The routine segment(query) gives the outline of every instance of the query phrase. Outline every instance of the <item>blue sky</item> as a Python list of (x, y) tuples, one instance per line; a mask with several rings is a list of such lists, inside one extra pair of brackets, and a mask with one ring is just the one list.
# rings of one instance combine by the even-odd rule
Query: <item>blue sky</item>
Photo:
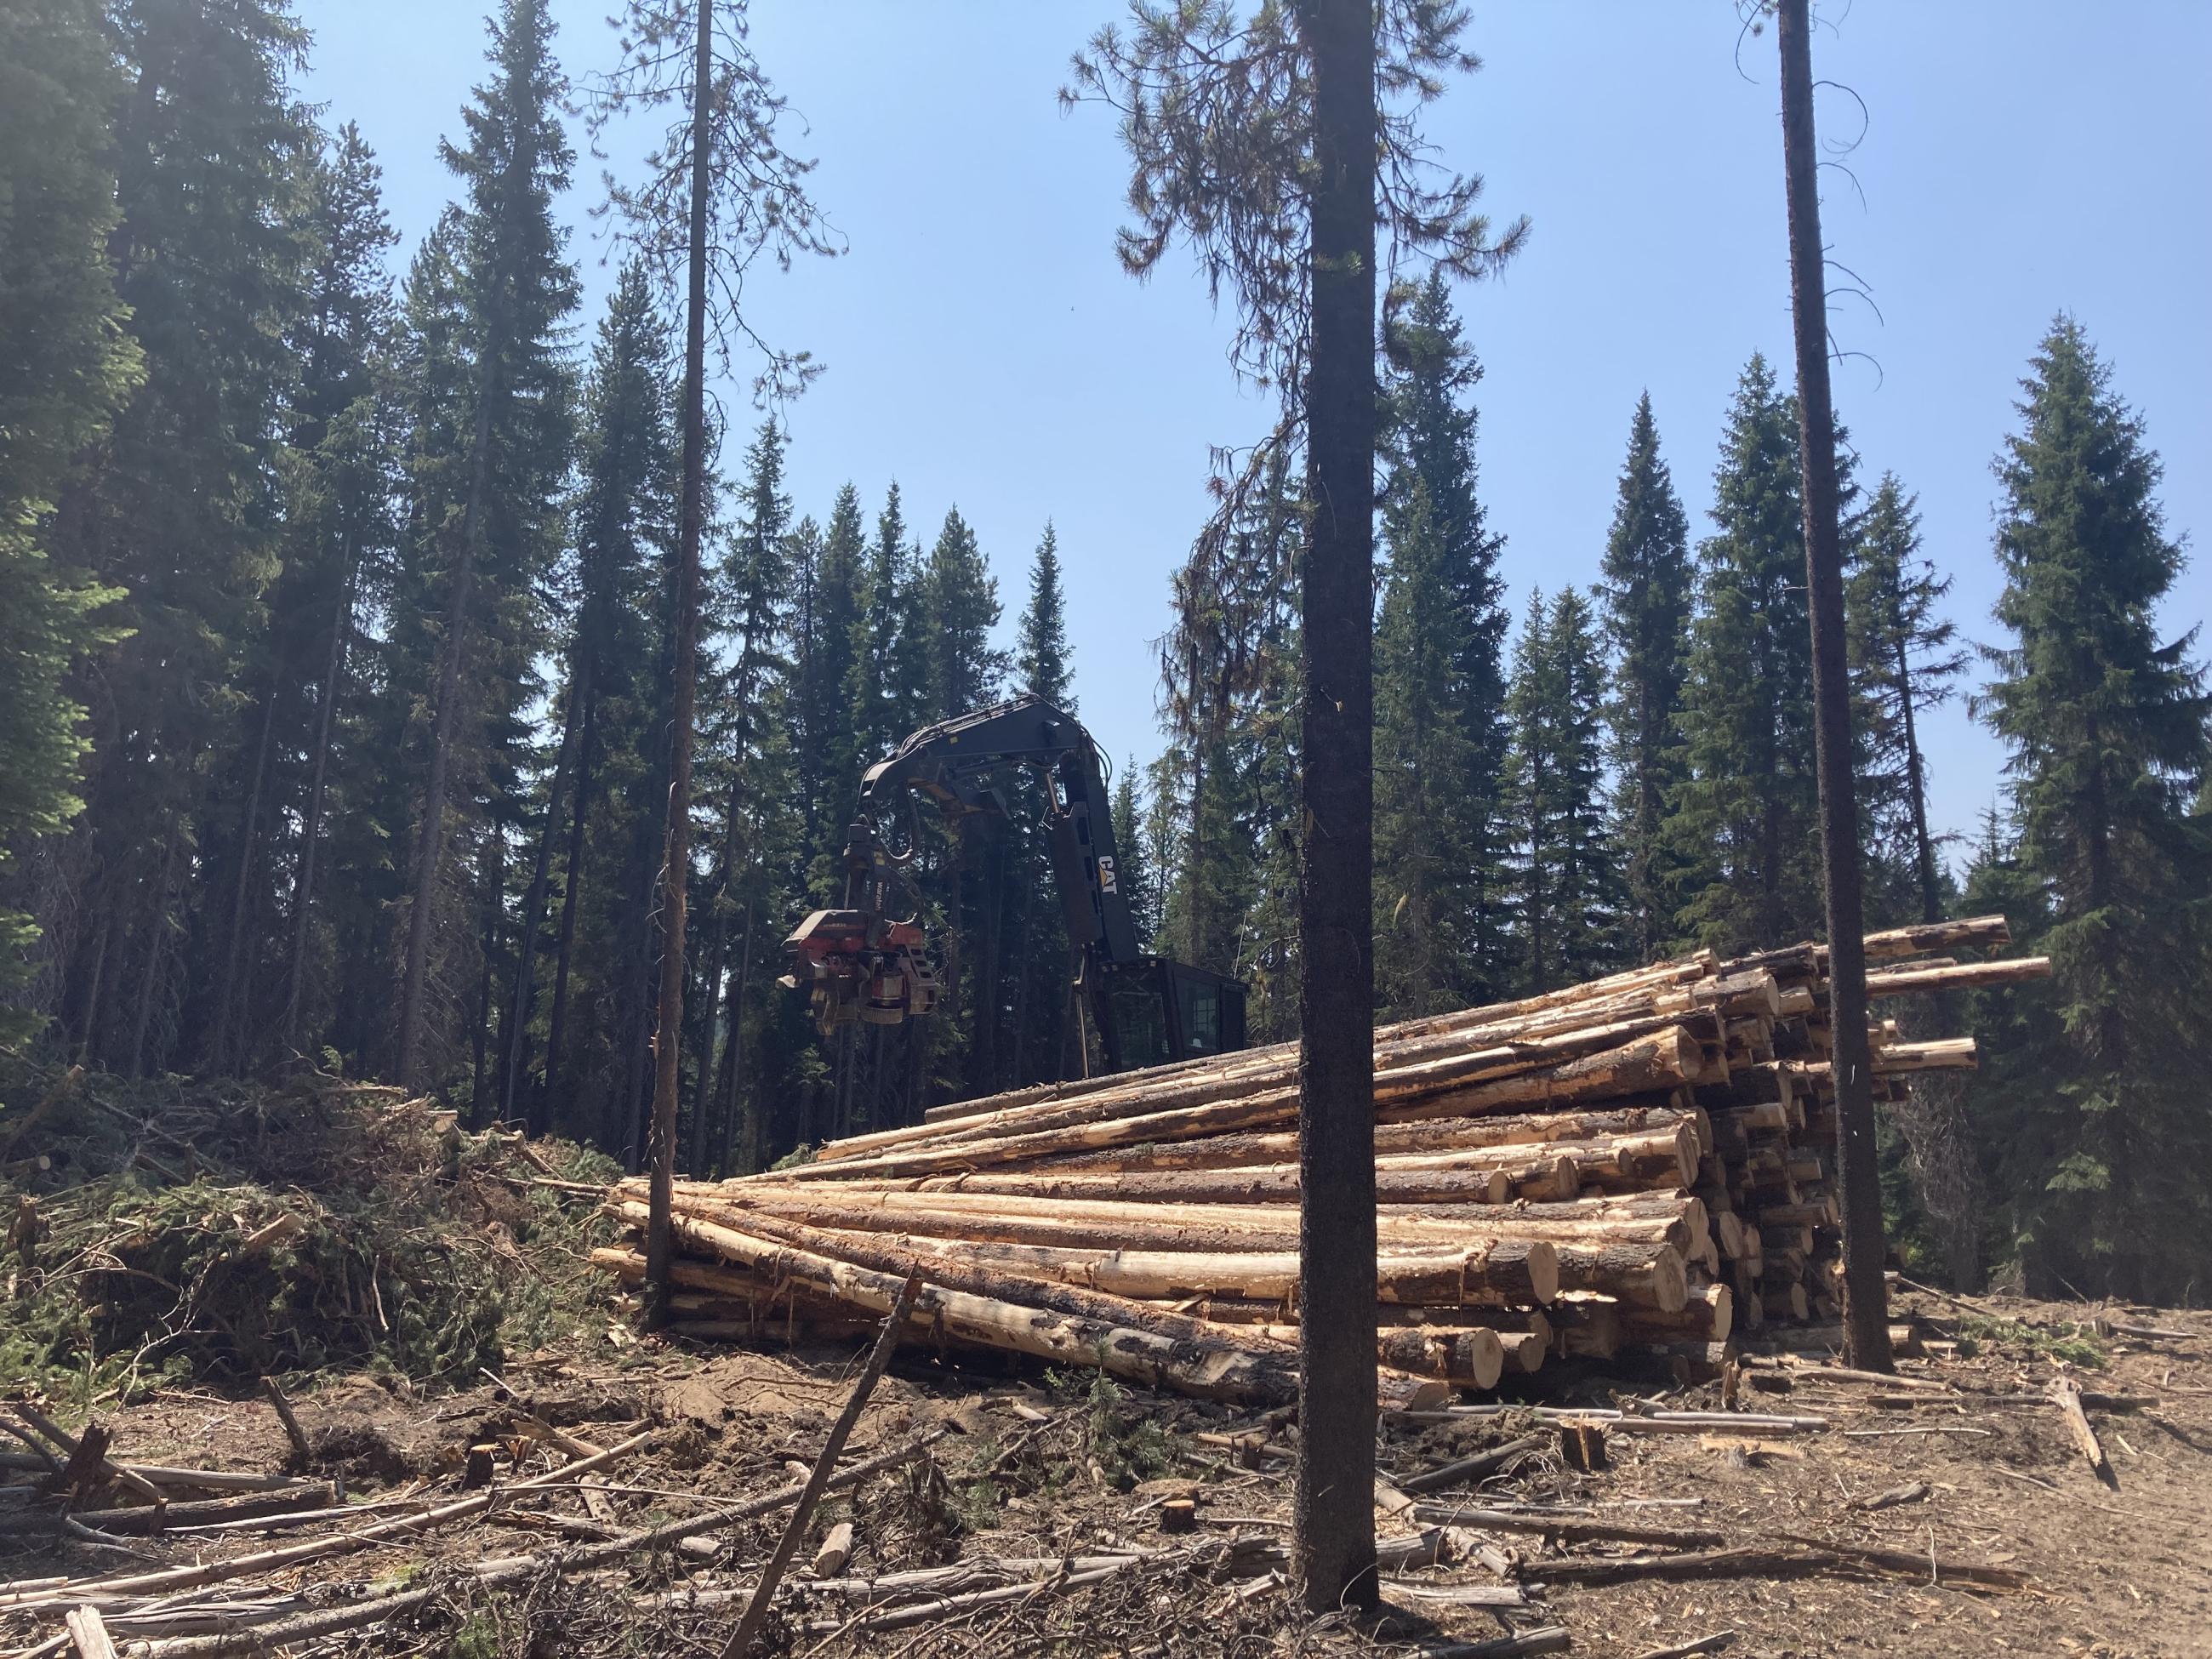
[[(1167, 579), (1204, 512), (1207, 447), (1253, 436), (1265, 411), (1237, 388), (1222, 353), (1227, 333), (1186, 260), (1142, 287), (1121, 274), (1111, 249), (1127, 174), (1108, 112), (1055, 107), (1068, 53), (1123, 7), (1106, 0), (756, 0), (755, 43), (809, 131), (793, 137), (848, 252), (755, 282), (750, 301), (764, 334), (812, 351), (829, 370), (792, 411), (791, 477), (799, 510), (824, 517), (837, 486), (854, 481), (872, 514), (894, 477), (924, 538), (956, 503), (994, 560), (1011, 629), (1039, 531), (1054, 520), (1066, 567), (1079, 694), (1086, 721), (1115, 757), (1157, 751), (1152, 641), (1165, 628)], [(2212, 257), (2212, 107), (2201, 78), (2212, 53), (2212, 8), (2185, 0), (2086, 7), (2063, 0), (1856, 0), (1820, 8), (1814, 72), (1857, 95), (1822, 91), (1823, 137), (1863, 136), (1843, 175), (1825, 173), (1826, 239), (1880, 307), (1840, 301), (1833, 331), (1856, 357), (1838, 367), (1836, 396), (1869, 477), (1893, 468), (1920, 497), (1928, 551), (1957, 574), (1951, 608), (1968, 638), (1994, 641), (1990, 471), (2029, 352), (2057, 310), (2080, 316), (2165, 459), (2167, 526), (2180, 537), (2212, 530), (2212, 318), (2202, 297)], [(1635, 397), (1648, 387), (1695, 533), (1705, 533), (1718, 428), (1735, 377), (1753, 349), (1790, 362), (1788, 293), (1772, 36), (1745, 40), (1728, 0), (1550, 4), (1474, 4), (1468, 42), (1487, 64), (1431, 110), (1427, 126), (1449, 166), (1485, 174), (1494, 214), (1531, 216), (1534, 240), (1506, 276), (1461, 295), (1468, 337), (1482, 358), (1480, 468), (1517, 618), (1532, 584), (1586, 583), (1596, 573)], [(317, 40), (307, 94), (361, 126), (386, 167), (388, 206), (410, 249), (453, 191), (435, 151), (483, 70), (480, 8), (453, 0), (301, 0)], [(1955, 707), (1929, 729), (1936, 822), (1966, 831), (2001, 787), (2002, 751)], [(556, 0), (562, 63), (577, 78), (612, 61), (607, 0)], [(567, 203), (594, 316), (611, 278), (586, 212), (599, 191), (588, 157)], [(2212, 582), (2193, 566), (2168, 600), (2170, 633), (2197, 625)]]

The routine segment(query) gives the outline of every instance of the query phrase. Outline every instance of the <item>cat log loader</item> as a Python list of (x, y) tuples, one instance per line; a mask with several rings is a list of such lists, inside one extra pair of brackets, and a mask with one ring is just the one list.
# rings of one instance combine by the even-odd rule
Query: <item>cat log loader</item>
[[(1032, 693), (999, 705), (923, 728), (866, 773), (842, 855), (846, 875), (845, 908), (814, 912), (786, 941), (788, 970), (780, 983), (807, 993), (817, 1029), (827, 1037), (854, 1024), (892, 1025), (935, 1012), (942, 994), (934, 953), (919, 921), (922, 902), (908, 872), (921, 844), (920, 809), (928, 802), (957, 830), (973, 820), (1008, 815), (996, 785), (1012, 773), (1028, 770), (1042, 781), (1052, 866), (1066, 915), (1079, 1011), (1096, 1036), (1109, 1073), (1236, 1051), (1245, 1048), (1245, 986), (1238, 980), (1139, 951), (1134, 920), (1119, 880), (1117, 848), (1099, 753), (1091, 736), (1074, 718)], [(895, 845), (883, 832), (903, 813), (912, 815)]]

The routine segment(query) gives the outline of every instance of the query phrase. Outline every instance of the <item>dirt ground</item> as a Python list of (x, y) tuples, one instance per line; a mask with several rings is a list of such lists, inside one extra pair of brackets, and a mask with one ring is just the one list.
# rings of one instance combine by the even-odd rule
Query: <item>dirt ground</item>
[[(1528, 1532), (1453, 1529), (1430, 1545), (1448, 1559), (1387, 1575), (1391, 1618), (1379, 1629), (1314, 1622), (1292, 1607), (1279, 1576), (1258, 1571), (1288, 1538), (1291, 1430), (1238, 1409), (1097, 1386), (1090, 1377), (904, 1355), (875, 1392), (845, 1460), (852, 1462), (942, 1431), (920, 1454), (824, 1504), (800, 1552), (764, 1652), (908, 1658), (1020, 1654), (1283, 1655), (1449, 1652), (1452, 1647), (1564, 1626), (1565, 1649), (1625, 1659), (1735, 1632), (1729, 1652), (1813, 1656), (2212, 1656), (2212, 1315), (1911, 1296), (1926, 1331), (1961, 1342), (1959, 1356), (1903, 1362), (1905, 1376), (1942, 1386), (1919, 1389), (1812, 1376), (1764, 1363), (1744, 1376), (1741, 1407), (1826, 1420), (1800, 1434), (1609, 1433), (1608, 1468), (1571, 1474), (1554, 1441), (1525, 1416), (1384, 1422), (1383, 1469), (1398, 1480), (1516, 1437), (1545, 1435), (1542, 1448), (1480, 1486), (1424, 1494), (1430, 1502), (1495, 1506), (1559, 1504), (1584, 1518), (1718, 1533), (1727, 1546), (1879, 1547), (1911, 1558), (1839, 1571), (1528, 1589), (1528, 1606), (1463, 1604), (1509, 1589), (1532, 1565), (1650, 1553), (1632, 1542), (1562, 1543)], [(512, 1363), (476, 1388), (422, 1397), (403, 1383), (357, 1374), (328, 1381), (295, 1400), (312, 1456), (301, 1461), (261, 1396), (167, 1390), (129, 1408), (99, 1408), (116, 1461), (264, 1472), (289, 1466), (341, 1480), (356, 1504), (462, 1497), (471, 1446), (493, 1446), (495, 1489), (578, 1454), (651, 1436), (598, 1473), (599, 1489), (508, 1490), (489, 1514), (198, 1589), (110, 1623), (125, 1652), (204, 1653), (225, 1620), (337, 1608), (421, 1589), (382, 1624), (310, 1638), (296, 1652), (494, 1656), (716, 1653), (783, 1527), (780, 1512), (616, 1560), (562, 1557), (788, 1485), (812, 1463), (858, 1369), (857, 1347), (711, 1351), (633, 1340), (617, 1325)], [(337, 1535), (359, 1524), (94, 1540), (27, 1519), (47, 1512), (25, 1452), (0, 1493), (0, 1644), (20, 1654), (61, 1652), (62, 1613), (83, 1580), (240, 1556)], [(977, 1575), (946, 1592), (1026, 1578), (1042, 1587), (931, 1619), (886, 1621), (854, 1578), (968, 1562)], [(1717, 1409), (1719, 1388), (1666, 1389), (1650, 1380), (1550, 1370), (1534, 1381), (1547, 1404)], [(2144, 1396), (2151, 1404), (2091, 1408), (2109, 1485), (2042, 1396), (2054, 1374), (2073, 1375), (2094, 1396)], [(1137, 1548), (1172, 1552), (1091, 1584), (1045, 1565), (989, 1575), (993, 1559), (1101, 1555)], [(844, 1590), (808, 1589), (816, 1543), (841, 1521), (854, 1523)], [(1943, 1577), (1942, 1563), (2008, 1568), (2027, 1576), (2025, 1589), (1985, 1588)], [(1196, 1532), (1169, 1536), (1160, 1526), (1167, 1499), (1197, 1498)], [(491, 1559), (529, 1562), (489, 1592), (475, 1569)], [(1417, 1522), (1377, 1515), (1385, 1538), (1421, 1531)], [(51, 1416), (77, 1426), (67, 1401), (46, 1401)], [(2179, 1334), (2112, 1334), (2111, 1322)]]

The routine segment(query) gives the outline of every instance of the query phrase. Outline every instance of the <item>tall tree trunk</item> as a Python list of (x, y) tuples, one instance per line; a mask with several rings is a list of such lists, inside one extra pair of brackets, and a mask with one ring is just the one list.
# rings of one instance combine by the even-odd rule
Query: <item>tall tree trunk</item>
[(1376, 1408), (1376, 1231), (1372, 1091), (1372, 668), (1374, 459), (1376, 431), (1375, 210), (1377, 118), (1371, 0), (1297, 0), (1297, 19), (1313, 65), (1315, 131), (1310, 261), (1312, 332), (1306, 403), (1310, 521), (1303, 584), (1302, 872), (1300, 885), (1301, 1439), (1294, 1498), (1294, 1565), (1309, 1611), (1377, 1604), (1372, 1495)]
[(1858, 1369), (1891, 1369), (1883, 1270), (1884, 1243), (1866, 1018), (1863, 899), (1853, 760), (1833, 422), (1829, 380), (1824, 252), (1820, 227), (1808, 0), (1779, 0), (1778, 27), (1794, 326), (1803, 460), (1803, 505), (1824, 878), (1830, 958), (1831, 1013), (1838, 1125), (1841, 1218), (1844, 1235), (1846, 1363)]
[(80, 1066), (90, 1064), (102, 1009), (102, 997), (113, 922), (112, 907), (103, 907), (97, 936), (91, 976), (80, 1020), (76, 1060)]
[[(724, 991), (723, 1018), (726, 1032), (715, 1076), (715, 1097), (721, 1129), (722, 1164), (726, 1173), (730, 1171), (739, 1147), (744, 1053), (744, 1006), (753, 951), (756, 907), (750, 897), (744, 906), (738, 969)], [(746, 1139), (746, 1174), (759, 1168), (759, 1137), (756, 1134)]]
[(234, 1070), (232, 1049), (239, 1000), (238, 985), (247, 908), (259, 832), (259, 818), (271, 744), (277, 696), (277, 677), (272, 665), (270, 688), (264, 702), (249, 793), (241, 821), (237, 870), (227, 930), (224, 967), (219, 989), (216, 1032), (208, 1056), (214, 1070), (222, 1074)]
[(141, 1076), (158, 986), (162, 975), (162, 960), (167, 952), (170, 887), (181, 826), (173, 823), (165, 843), (159, 877), (147, 915), (148, 937), (126, 1074), (134, 1079)]
[[(714, 1021), (723, 1002), (722, 986), (727, 955), (731, 915), (738, 886), (738, 866), (741, 838), (745, 727), (742, 714), (738, 725), (738, 743), (724, 822), (717, 884), (705, 965), (704, 982), (708, 1012), (705, 1041), (692, 1098), (695, 1122), (708, 1115), (709, 1104), (722, 1100), (721, 1054), (735, 1039), (735, 1025), (726, 1025), (718, 1050)], [(698, 1136), (694, 1133), (694, 1172), (697, 1166)]]
[(495, 806), (485, 860), (488, 866), (483, 879), (483, 922), (481, 948), (482, 962), (472, 1038), (472, 1085), (469, 1115), (473, 1127), (483, 1124), (490, 1046), (490, 1032), (495, 1010), (495, 957), (503, 912), (505, 832)]
[(503, 1025), (500, 1117), (511, 1121), (514, 1119), (516, 1095), (526, 1062), (527, 1028), (534, 986), (538, 933), (548, 894), (552, 844), (561, 823), (564, 794), (581, 737), (578, 714), (585, 690), (580, 683), (571, 683), (564, 714), (562, 741), (549, 790), (544, 820), (538, 841), (530, 885), (526, 890), (518, 940), (516, 967)]
[(550, 1132), (551, 1108), (561, 1082), (574, 948), (583, 873), (583, 860), (596, 725), (596, 696), (586, 699), (581, 719), (581, 738), (566, 858), (553, 1001), (550, 1013), (544, 1074), (542, 1087), (533, 1094), (529, 1127), (533, 1137)]
[(416, 849), (396, 1042), (396, 1073), (401, 1086), (414, 1091), (422, 1086), (420, 1053), (438, 873), (444, 850), (445, 812), (453, 738), (462, 699), (462, 672), (474, 571), (489, 475), (495, 340), (486, 345), (486, 368), (474, 422), (470, 475), (460, 530), (460, 549), (454, 569), (440, 655), (431, 757)]
[(1922, 920), (1931, 924), (1942, 921), (1942, 891), (1927, 810), (1925, 778), (1917, 739), (1908, 642), (1900, 629), (1897, 647), (1897, 668), (1903, 732), (1906, 750), (1908, 795), (1915, 840), (1916, 867), (1922, 902)]
[(699, 0), (693, 89), (682, 497), (674, 630), (672, 763), (665, 842), (662, 905), (665, 936), (657, 1024), (647, 1249), (645, 1322), (649, 1329), (665, 1324), (669, 1309), (672, 1188), (684, 994), (700, 553), (704, 501), (706, 428), (704, 399), (707, 246), (713, 85), (713, 0)]
[(358, 577), (358, 554), (349, 538), (346, 553), (346, 571), (332, 624), (318, 710), (314, 753), (309, 793), (303, 813), (301, 850), (293, 892), (293, 937), (283, 1030), (285, 1046), (295, 1051), (300, 1039), (299, 1024), (310, 940), (312, 907), (328, 767), (340, 679), (345, 669)]

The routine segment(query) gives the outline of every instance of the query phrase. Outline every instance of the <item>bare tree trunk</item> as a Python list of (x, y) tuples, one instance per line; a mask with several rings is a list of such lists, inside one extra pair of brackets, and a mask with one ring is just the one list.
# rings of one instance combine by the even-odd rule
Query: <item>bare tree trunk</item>
[(683, 479), (674, 632), (672, 761), (665, 842), (662, 905), (665, 933), (656, 1037), (644, 1322), (655, 1329), (667, 1322), (672, 1249), (672, 1204), (684, 994), (700, 555), (705, 490), (704, 358), (711, 101), (713, 94), (713, 0), (699, 0), (692, 108)]
[(543, 1086), (533, 1094), (529, 1127), (532, 1136), (545, 1134), (551, 1127), (551, 1106), (561, 1080), (572, 963), (580, 892), (596, 719), (596, 698), (589, 698), (583, 710), (578, 770), (567, 852), (553, 1001), (549, 1018), (548, 1043)]
[(167, 950), (166, 936), (169, 924), (169, 893), (180, 828), (173, 823), (165, 844), (160, 874), (147, 915), (148, 938), (126, 1074), (135, 1079), (141, 1076), (156, 991), (162, 972), (161, 963)]
[[(755, 907), (750, 898), (744, 908), (738, 970), (724, 994), (724, 1019), (726, 1033), (716, 1073), (715, 1093), (722, 1129), (723, 1165), (726, 1172), (736, 1160), (741, 1117), (744, 990), (750, 977), (755, 934)], [(747, 1140), (746, 1173), (758, 1168), (758, 1136)]]
[(482, 960), (472, 1039), (472, 1081), (469, 1115), (473, 1126), (486, 1121), (484, 1115), (490, 1029), (494, 1015), (495, 962), (503, 908), (505, 834), (495, 808), (485, 859)]
[(1900, 629), (1896, 653), (1903, 732), (1906, 748), (1908, 793), (1915, 838), (1916, 864), (1922, 899), (1922, 919), (1931, 925), (1943, 919), (1941, 887), (1927, 809), (1925, 780), (1917, 739), (1908, 644)]
[(1302, 817), (1306, 826), (1300, 883), (1301, 1438), (1294, 1498), (1294, 1566), (1309, 1611), (1377, 1604), (1373, 1510), (1376, 1409), (1376, 1231), (1372, 1091), (1372, 666), (1374, 460), (1377, 416), (1375, 379), (1376, 103), (1374, 25), (1370, 0), (1297, 0), (1297, 20), (1313, 65), (1315, 128), (1310, 263), (1312, 330), (1306, 404), (1310, 522), (1303, 585)]
[(1820, 226), (1808, 0), (1780, 0), (1778, 15), (1795, 337), (1803, 459), (1803, 501), (1822, 847), (1829, 946), (1833, 1070), (1838, 1096), (1839, 1191), (1844, 1241), (1846, 1363), (1854, 1368), (1887, 1370), (1892, 1367), (1883, 1271), (1884, 1243), (1867, 1032), (1861, 856), (1852, 752), (1834, 435), (1829, 380), (1824, 253)]
[(283, 1028), (284, 1045), (296, 1051), (310, 937), (312, 907), (328, 766), (340, 678), (344, 671), (357, 584), (358, 555), (349, 543), (347, 552), (347, 570), (331, 630), (318, 711), (314, 758), (309, 792), (303, 814), (301, 851), (293, 893), (293, 940)]
[(277, 696), (276, 677), (273, 668), (265, 701), (249, 793), (241, 823), (236, 876), (227, 931), (224, 966), (219, 991), (216, 1031), (207, 1058), (218, 1074), (233, 1070), (232, 1042), (238, 1011), (238, 981), (255, 850), (258, 839), (260, 810), (265, 783)]
[(417, 844), (397, 1034), (395, 1069), (400, 1085), (411, 1091), (421, 1087), (420, 1052), (437, 879), (444, 850), (445, 811), (453, 736), (459, 712), (464, 650), (484, 496), (488, 490), (493, 386), (488, 365), (495, 358), (492, 344), (485, 349), (488, 368), (474, 422), (471, 471), (460, 532), (461, 547), (454, 570), (440, 656), (431, 757)]
[(101, 999), (113, 921), (112, 907), (103, 907), (91, 976), (81, 1021), (76, 1059), (79, 1066), (90, 1063), (101, 1012)]
[(562, 741), (549, 790), (544, 824), (538, 840), (531, 883), (526, 894), (518, 941), (516, 966), (503, 1030), (500, 1118), (512, 1121), (515, 1115), (515, 1097), (526, 1061), (527, 1025), (534, 987), (538, 937), (548, 895), (552, 844), (561, 823), (564, 795), (580, 738), (578, 714), (584, 691), (579, 684), (571, 684), (564, 714)]

